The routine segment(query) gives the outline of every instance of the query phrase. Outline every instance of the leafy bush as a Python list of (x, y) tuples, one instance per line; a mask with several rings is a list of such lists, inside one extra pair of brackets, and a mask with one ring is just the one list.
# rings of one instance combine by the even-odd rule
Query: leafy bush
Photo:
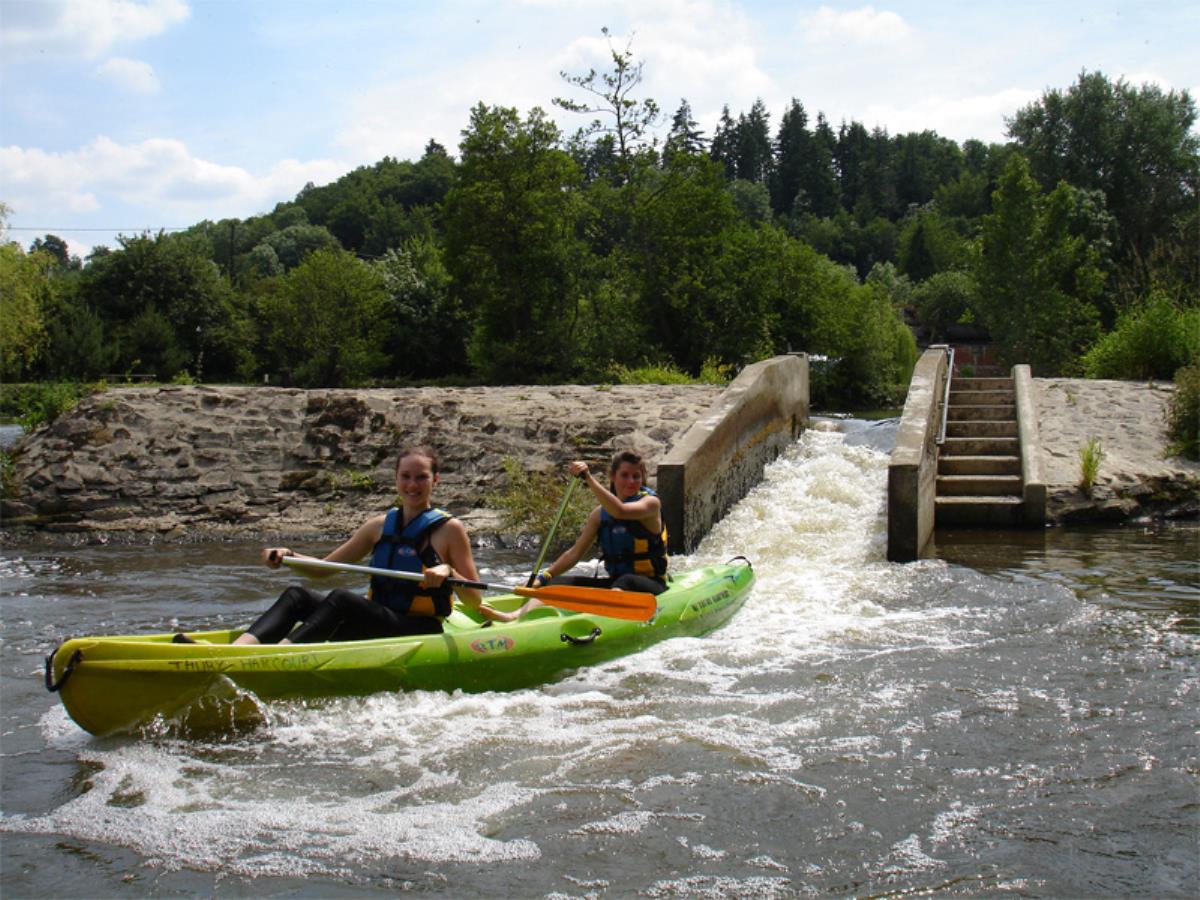
[(715, 357), (708, 357), (704, 362), (697, 380), (699, 383), (721, 385), (728, 385), (735, 375), (733, 364), (723, 364)]
[(0, 414), (15, 418), (27, 434), (42, 424), (48, 424), (73, 407), (84, 397), (96, 392), (100, 387), (68, 382), (46, 382), (4, 386), (0, 392)]
[(633, 368), (618, 364), (611, 365), (608, 373), (615, 383), (630, 385), (659, 384), (693, 384), (697, 381), (670, 362), (656, 364), (648, 364)]
[(1179, 367), (1200, 362), (1200, 308), (1180, 307), (1161, 291), (1155, 291), (1140, 304), (1119, 317), (1113, 331), (1103, 336), (1084, 356), (1082, 362), (1086, 377), (1122, 379), (1172, 378)]
[(1170, 447), (1171, 452), (1195, 460), (1200, 460), (1200, 366), (1190, 366), (1179, 369), (1175, 376), (1176, 390), (1171, 400), (1168, 412), (1168, 432), (1174, 443)]
[[(519, 461), (507, 456), (503, 462), (506, 487), (485, 497), (485, 503), (490, 507), (500, 509), (503, 514), (502, 528), (510, 533), (546, 535), (554, 521), (569, 483), (560, 472), (530, 472), (523, 469)], [(591, 492), (577, 485), (555, 534), (554, 545), (549, 550), (546, 562), (552, 562), (555, 554), (574, 541), (595, 504)]]

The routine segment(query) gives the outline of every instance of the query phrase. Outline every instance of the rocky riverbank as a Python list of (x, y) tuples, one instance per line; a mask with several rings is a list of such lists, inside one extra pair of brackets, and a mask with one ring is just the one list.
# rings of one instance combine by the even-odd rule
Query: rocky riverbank
[[(606, 459), (614, 447), (631, 446), (646, 454), (652, 472), (682, 434), (720, 398), (720, 387), (652, 385), (322, 390), (198, 386), (117, 389), (94, 395), (49, 427), (28, 436), (15, 451), (11, 495), (0, 506), (0, 519), (9, 532), (24, 525), (41, 533), (178, 540), (263, 536), (339, 536), (369, 512), (391, 503), (395, 450), (401, 444), (428, 443), (442, 455), (442, 472), (437, 501), (466, 519), (478, 535), (495, 534), (500, 520), (486, 498), (503, 487), (505, 458), (513, 458), (527, 471), (556, 471), (570, 458)], [(1060, 523), (1121, 520), (1145, 515), (1194, 516), (1200, 511), (1200, 464), (1167, 456), (1166, 409), (1173, 386), (1130, 382), (1035, 379), (1051, 520)], [(1106, 454), (1090, 492), (1080, 490), (1079, 450), (1094, 436)]]

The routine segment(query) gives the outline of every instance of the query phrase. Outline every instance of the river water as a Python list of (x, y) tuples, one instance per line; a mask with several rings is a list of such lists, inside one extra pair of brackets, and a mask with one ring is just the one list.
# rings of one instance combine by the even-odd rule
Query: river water
[[(939, 559), (902, 566), (885, 562), (883, 503), (887, 457), (896, 424), (846, 420), (840, 432), (809, 431), (679, 568), (746, 554), (760, 579), (749, 602), (725, 628), (707, 638), (675, 640), (532, 690), (478, 695), (419, 693), (271, 706), (268, 726), (209, 741), (159, 735), (96, 739), (78, 729), (41, 685), (42, 656), (64, 635), (244, 625), (280, 590), (283, 576), (252, 565), (257, 549), (248, 545), (53, 548), (9, 544), (0, 555), (3, 590), (1, 891), (5, 897), (186, 895), (340, 897), (418, 892), (445, 897), (736, 897), (956, 895), (1195, 897), (1199, 877), (1200, 531), (1193, 525), (1048, 532), (989, 541), (968, 533), (942, 537)], [(481, 552), (489, 581), (518, 575), (518, 560)]]

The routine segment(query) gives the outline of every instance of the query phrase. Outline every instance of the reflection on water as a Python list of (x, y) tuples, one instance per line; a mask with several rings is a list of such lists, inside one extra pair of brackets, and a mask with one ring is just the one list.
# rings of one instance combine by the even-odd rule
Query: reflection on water
[[(936, 893), (1054, 896), (1192, 896), (1196, 879), (1197, 590), (1196, 528), (1174, 526), (1012, 535), (990, 544), (977, 533), (938, 535), (941, 558), (904, 566), (886, 563), (883, 494), (893, 423), (842, 420), (834, 431), (810, 431), (679, 568), (745, 554), (754, 561), (759, 583), (742, 613), (708, 639), (678, 639), (531, 690), (470, 695), (425, 692), (268, 705), (269, 724), (253, 733), (191, 742), (163, 735), (95, 740), (75, 727), (40, 685), (41, 656), (65, 634), (245, 625), (280, 590), (281, 575), (256, 566), (251, 546), (9, 548), (0, 554), (3, 620), (0, 850), (6, 896), (150, 893), (344, 895), (418, 890), (442, 896), (768, 896)], [(529, 560), (483, 556), (488, 581), (519, 577)]]
[(1194, 522), (1162, 522), (1104, 528), (1084, 528), (1002, 532), (965, 530), (942, 532), (936, 534), (936, 555), (950, 562), (1014, 579), (1029, 577), (1064, 585), (1082, 599), (1120, 609), (1135, 609), (1162, 613), (1179, 628), (1195, 629), (1200, 611), (1200, 527)]

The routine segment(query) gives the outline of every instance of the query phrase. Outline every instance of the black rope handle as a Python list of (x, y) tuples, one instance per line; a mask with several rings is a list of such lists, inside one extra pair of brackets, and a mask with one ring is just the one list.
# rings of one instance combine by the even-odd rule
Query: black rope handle
[(560, 633), (560, 639), (562, 642), (569, 643), (576, 646), (589, 644), (595, 641), (602, 633), (601, 628), (597, 626), (593, 628), (592, 632), (586, 637), (574, 637), (564, 632)]
[(65, 684), (73, 672), (78, 663), (82, 661), (83, 655), (81, 650), (76, 650), (69, 659), (61, 677), (56, 682), (53, 677), (53, 664), (58, 648), (57, 648), (46, 657), (45, 664), (45, 682), (47, 690), (51, 692), (58, 692)]
[(752, 568), (752, 564), (750, 560), (743, 555), (738, 555), (729, 559), (726, 564), (728, 565), (740, 560), (744, 563), (747, 568)]

